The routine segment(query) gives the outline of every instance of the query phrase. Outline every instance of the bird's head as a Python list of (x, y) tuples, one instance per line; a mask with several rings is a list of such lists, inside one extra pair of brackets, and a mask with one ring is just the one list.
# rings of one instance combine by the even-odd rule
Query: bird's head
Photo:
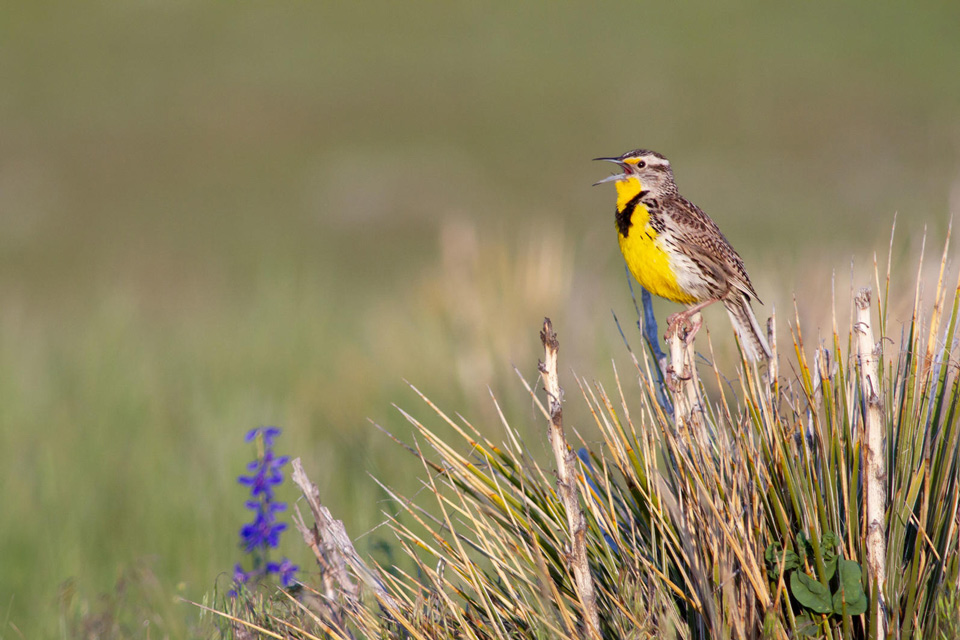
[(618, 157), (603, 157), (594, 159), (615, 163), (622, 169), (622, 173), (613, 174), (599, 181), (594, 185), (609, 182), (614, 182), (619, 194), (643, 190), (647, 191), (654, 197), (676, 192), (676, 188), (671, 167), (669, 161), (659, 153), (642, 149), (638, 149), (628, 152)]

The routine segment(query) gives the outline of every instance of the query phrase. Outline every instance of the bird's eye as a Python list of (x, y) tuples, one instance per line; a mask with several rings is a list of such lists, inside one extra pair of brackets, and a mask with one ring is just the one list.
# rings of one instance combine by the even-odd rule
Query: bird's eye
[(639, 168), (644, 168), (646, 165), (647, 164), (643, 161), (638, 161), (636, 165)]

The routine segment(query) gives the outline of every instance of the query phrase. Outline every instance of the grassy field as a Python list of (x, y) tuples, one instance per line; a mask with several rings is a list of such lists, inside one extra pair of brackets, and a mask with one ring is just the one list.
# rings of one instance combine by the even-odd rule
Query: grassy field
[[(535, 378), (539, 320), (551, 315), (565, 345), (564, 362), (584, 375), (603, 375), (622, 350), (609, 310), (629, 317), (631, 306), (613, 233), (611, 192), (589, 186), (607, 171), (588, 160), (644, 145), (672, 158), (681, 190), (715, 218), (744, 257), (767, 308), (790, 309), (793, 291), (806, 302), (803, 320), (814, 327), (828, 319), (831, 272), (848, 288), (851, 257), (864, 277), (874, 249), (884, 250), (894, 212), (901, 212), (895, 260), (915, 255), (925, 225), (938, 246), (951, 212), (960, 207), (960, 95), (957, 3), (808, 3), (801, 12), (760, 4), (532, 3), (523, 7), (421, 6), (376, 2), (344, 7), (157, 3), (6, 7), (0, 26), (0, 408), (0, 638), (51, 637), (76, 615), (109, 610), (121, 576), (135, 576), (113, 601), (151, 623), (150, 637), (186, 637), (197, 614), (175, 598), (200, 599), (235, 562), (244, 491), (234, 482), (251, 453), (241, 437), (252, 426), (275, 424), (285, 429), (277, 449), (300, 456), (333, 510), (365, 549), (387, 554), (375, 528), (392, 506), (368, 474), (411, 494), (415, 466), (369, 424), (369, 418), (406, 436), (411, 431), (391, 405), (417, 406), (405, 378), (446, 406), (494, 429), (488, 386), (499, 395), (514, 423), (542, 427), (509, 367)], [(729, 333), (722, 312), (710, 311), (706, 321), (729, 354)], [(285, 551), (307, 567), (307, 553), (291, 538)]]

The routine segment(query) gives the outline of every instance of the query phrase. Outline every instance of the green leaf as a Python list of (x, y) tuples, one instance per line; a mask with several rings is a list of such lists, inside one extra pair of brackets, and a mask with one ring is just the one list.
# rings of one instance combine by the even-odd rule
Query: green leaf
[[(868, 607), (868, 600), (861, 590), (859, 598), (851, 601), (848, 597), (846, 601), (846, 613), (849, 615), (859, 615), (865, 613)], [(839, 615), (844, 614), (843, 607), (844, 605), (843, 600), (845, 593), (838, 590), (832, 597), (833, 612)]]
[(795, 552), (791, 550), (787, 550), (783, 557), (783, 570), (786, 571), (800, 567), (800, 558)]
[(820, 622), (814, 619), (811, 614), (805, 612), (796, 617), (798, 638), (820, 638)]
[(826, 575), (825, 578), (828, 582), (832, 579), (836, 571), (837, 560), (839, 555), (835, 548), (840, 545), (840, 540), (832, 531), (826, 530), (821, 537), (821, 551), (824, 562)]
[(840, 585), (833, 597), (833, 609), (835, 613), (842, 614), (844, 600), (846, 604), (846, 613), (850, 615), (858, 615), (863, 613), (867, 610), (868, 602), (866, 595), (862, 587), (862, 569), (856, 561), (840, 559), (838, 563), (838, 569), (840, 581)]
[(767, 547), (764, 553), (764, 558), (768, 567), (768, 577), (772, 580), (779, 578), (781, 567), (781, 561), (783, 562), (782, 569), (784, 573), (800, 566), (800, 560), (798, 555), (793, 551), (788, 549), (785, 552), (778, 543), (773, 543)]
[(836, 547), (840, 545), (840, 538), (831, 531), (827, 530), (822, 536), (821, 541), (821, 545), (832, 552)]
[(826, 572), (825, 578), (828, 582), (832, 579), (836, 571), (837, 566), (838, 556), (835, 552), (832, 556), (833, 557), (827, 558), (826, 553), (824, 556), (825, 574)]
[(790, 579), (791, 592), (800, 604), (809, 609), (818, 613), (831, 613), (833, 609), (833, 602), (829, 590), (816, 580), (798, 570), (792, 573)]
[(764, 554), (764, 558), (766, 562), (771, 564), (774, 563), (779, 556), (781, 552), (781, 547), (779, 543), (774, 542), (769, 545), (765, 550)]
[(852, 560), (840, 559), (839, 566), (841, 583), (847, 592), (852, 592), (856, 590), (862, 593), (862, 570), (859, 564)]

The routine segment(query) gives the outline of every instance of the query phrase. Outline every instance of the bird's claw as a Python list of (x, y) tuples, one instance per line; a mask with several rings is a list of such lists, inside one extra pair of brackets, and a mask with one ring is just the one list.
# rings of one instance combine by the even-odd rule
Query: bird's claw
[(690, 314), (683, 312), (678, 312), (667, 317), (668, 329), (663, 339), (668, 340), (675, 335), (680, 337), (686, 345), (692, 344), (697, 333), (702, 325), (702, 320), (698, 313)]
[(664, 339), (668, 340), (675, 335), (680, 337), (688, 345), (692, 340), (694, 326), (689, 317), (683, 313), (676, 313), (667, 317), (667, 330)]

